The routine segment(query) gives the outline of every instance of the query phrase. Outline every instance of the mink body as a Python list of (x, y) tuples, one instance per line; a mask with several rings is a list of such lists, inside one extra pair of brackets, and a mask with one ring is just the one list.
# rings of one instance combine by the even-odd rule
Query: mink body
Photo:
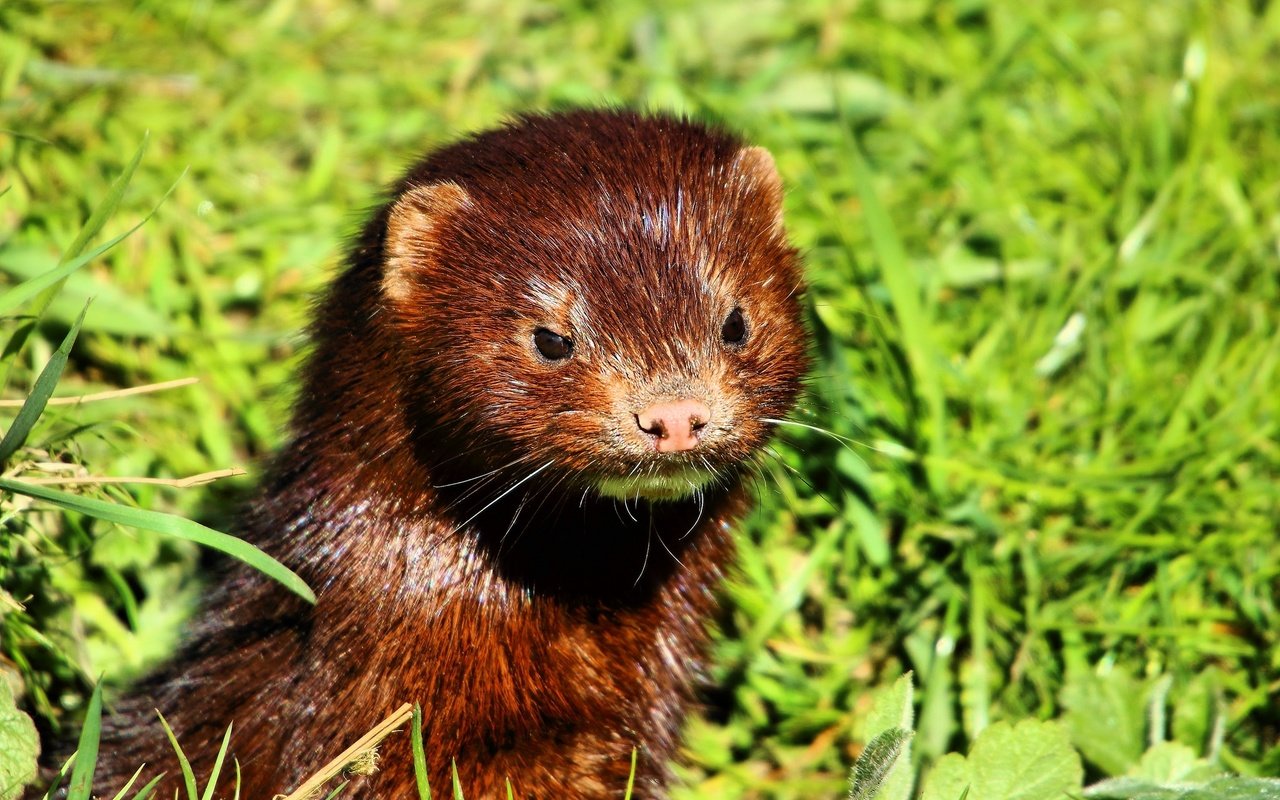
[[(104, 726), (98, 790), (110, 796), (141, 763), (167, 771), (167, 792), (180, 772), (153, 710), (161, 709), (203, 779), (229, 722), (244, 796), (253, 800), (287, 792), (404, 702), (422, 703), (428, 768), (435, 792), (447, 792), (454, 760), (467, 798), (502, 798), (509, 778), (518, 798), (622, 798), (634, 747), (639, 751), (635, 797), (662, 798), (702, 660), (719, 582), (732, 561), (731, 526), (749, 506), (741, 478), (769, 435), (769, 422), (790, 411), (805, 364), (798, 261), (781, 225), (781, 189), (771, 157), (728, 134), (687, 120), (617, 111), (577, 111), (527, 117), (439, 150), (411, 168), (354, 243), (345, 268), (318, 307), (289, 443), (275, 459), (238, 532), (298, 572), (319, 595), (313, 608), (246, 566), (231, 566), (218, 581), (178, 656), (116, 705)], [(401, 800), (416, 796), (407, 733), (384, 741), (378, 773), (356, 778), (344, 796)]]

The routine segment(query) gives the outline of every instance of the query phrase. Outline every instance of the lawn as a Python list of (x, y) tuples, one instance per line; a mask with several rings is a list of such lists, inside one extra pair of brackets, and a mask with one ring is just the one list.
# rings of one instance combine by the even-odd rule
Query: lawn
[[(1280, 118), (1280, 3), (1011, 0), (663, 3), (429, 2), (330, 0), (268, 2), (3, 0), (0, 15), (0, 428), (5, 429), (92, 297), (54, 396), (71, 397), (195, 378), (165, 389), (47, 407), (23, 445), (0, 463), (4, 477), (226, 527), (264, 456), (280, 444), (311, 301), (340, 263), (345, 240), (407, 163), (428, 148), (522, 110), (610, 104), (679, 111), (730, 126), (774, 152), (787, 187), (787, 225), (806, 258), (816, 365), (800, 410), (761, 465), (757, 508), (740, 534), (741, 564), (726, 594), (703, 711), (689, 722), (678, 799), (842, 797), (856, 756), (885, 727), (912, 726), (910, 753), (881, 796), (907, 798), (913, 772), (928, 799), (1011, 797), (982, 768), (1004, 774), (1045, 754), (1063, 781), (1026, 797), (1052, 797), (1116, 775), (1153, 786), (1203, 785), (1214, 773), (1280, 777)], [(201, 592), (200, 547), (0, 490), (0, 673), (0, 734), (31, 743), (7, 687), (44, 733), (78, 725), (93, 677), (115, 690), (171, 651)], [(139, 227), (44, 294), (14, 288)], [(176, 480), (237, 467), (248, 473), (184, 488)], [(1280, 787), (1239, 781), (1232, 796), (1280, 797)], [(0, 757), (0, 798), (27, 776)]]

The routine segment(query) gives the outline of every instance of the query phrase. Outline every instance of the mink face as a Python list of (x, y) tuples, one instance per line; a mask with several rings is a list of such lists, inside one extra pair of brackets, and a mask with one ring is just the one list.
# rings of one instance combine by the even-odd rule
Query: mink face
[(402, 340), (401, 366), (412, 429), (450, 432), (462, 457), (450, 452), (454, 473), (500, 470), (511, 480), (538, 473), (537, 483), (619, 498), (675, 499), (730, 478), (769, 435), (769, 422), (789, 412), (805, 362), (797, 295), (801, 288), (797, 259), (780, 226), (780, 188), (769, 154), (684, 122), (627, 117), (602, 127), (596, 118), (543, 137), (537, 125), (523, 126), (519, 138), (500, 131), (477, 139), (487, 157), (456, 163), (448, 149), (411, 174), (390, 212), (383, 275), (389, 321)]

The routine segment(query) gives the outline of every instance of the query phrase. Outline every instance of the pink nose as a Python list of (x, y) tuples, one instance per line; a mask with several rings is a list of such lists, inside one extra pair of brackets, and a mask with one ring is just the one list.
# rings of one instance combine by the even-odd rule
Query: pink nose
[(658, 452), (677, 452), (691, 450), (698, 445), (697, 433), (709, 422), (711, 410), (703, 403), (689, 398), (675, 401), (655, 404), (635, 414), (640, 429), (651, 436)]

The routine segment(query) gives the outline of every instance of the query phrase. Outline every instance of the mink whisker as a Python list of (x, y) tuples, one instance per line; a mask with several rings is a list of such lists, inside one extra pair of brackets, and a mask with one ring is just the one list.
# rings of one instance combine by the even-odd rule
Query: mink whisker
[(525, 477), (518, 481), (454, 529), (454, 534), (463, 529), (478, 517), (482, 513), (508, 495), (520, 486), (547, 468), (552, 465), (553, 461), (548, 461)]
[(432, 488), (438, 489), (454, 487), (494, 475), (502, 470), (520, 463), (528, 459), (524, 455), (518, 458), (501, 466), (497, 467), (490, 471), (477, 476), (441, 484), (432, 484)]

